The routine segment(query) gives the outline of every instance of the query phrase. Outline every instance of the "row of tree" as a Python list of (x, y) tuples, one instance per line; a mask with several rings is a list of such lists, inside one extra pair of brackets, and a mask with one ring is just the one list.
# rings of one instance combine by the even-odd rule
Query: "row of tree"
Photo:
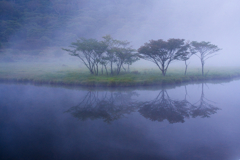
[[(140, 47), (137, 51), (133, 49), (128, 41), (122, 41), (114, 39), (109, 35), (103, 37), (103, 41), (99, 41), (95, 39), (88, 39), (82, 38), (76, 41), (77, 42), (72, 42), (70, 47), (74, 49), (62, 49), (68, 52), (71, 56), (75, 56), (79, 58), (89, 70), (91, 74), (98, 75), (100, 66), (102, 75), (104, 69), (107, 74), (120, 74), (121, 70), (126, 70), (124, 64), (128, 66), (128, 72), (129, 70), (129, 65), (140, 59), (142, 59), (150, 61), (157, 65), (161, 72), (164, 77), (171, 62), (178, 60), (185, 62), (185, 74), (186, 76), (188, 65), (187, 60), (189, 60), (192, 55), (196, 55), (200, 59), (202, 68), (202, 75), (204, 75), (204, 67), (206, 60), (214, 56), (216, 52), (220, 50), (219, 46), (214, 45), (209, 42), (196, 42), (198, 41), (187, 42), (183, 39), (170, 39), (166, 41), (161, 39), (157, 40), (151, 40), (147, 43)], [(110, 68), (110, 71), (107, 69)]]
[(132, 65), (131, 64), (139, 59), (137, 54), (135, 50), (131, 47), (129, 42), (125, 41), (116, 40), (114, 39), (109, 35), (103, 37), (103, 41), (99, 41), (95, 39), (88, 39), (82, 38), (73, 43), (72, 42), (70, 47), (74, 49), (62, 49), (68, 52), (71, 56), (75, 56), (79, 58), (84, 64), (87, 67), (91, 74), (98, 75), (99, 75), (99, 71), (103, 74), (104, 70), (107, 75), (109, 74), (113, 75), (114, 74), (120, 74), (122, 68), (126, 71), (126, 69), (123, 65), (125, 64), (128, 65), (128, 72), (129, 70), (129, 65)]

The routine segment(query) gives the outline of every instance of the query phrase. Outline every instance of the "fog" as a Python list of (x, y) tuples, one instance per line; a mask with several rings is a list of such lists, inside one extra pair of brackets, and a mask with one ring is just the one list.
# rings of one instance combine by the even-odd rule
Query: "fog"
[[(227, 66), (239, 66), (239, 54), (240, 46), (238, 45), (239, 31), (239, 16), (240, 12), (238, 8), (239, 1), (235, 0), (223, 1), (225, 0), (212, 0), (208, 1), (196, 0), (183, 0), (179, 1), (175, 0), (153, 0), (149, 1), (143, 0), (120, 1), (122, 2), (108, 0), (103, 2), (97, 1), (79, 1), (75, 0), (67, 1), (57, 1), (51, 0), (53, 7), (59, 16), (61, 9), (57, 8), (58, 4), (62, 3), (66, 5), (78, 6), (74, 13), (69, 15), (66, 21), (63, 22), (61, 26), (54, 30), (54, 32), (51, 44), (36, 51), (28, 51), (28, 56), (32, 57), (37, 56), (46, 56), (45, 60), (50, 58), (52, 54), (54, 59), (59, 56), (66, 56), (63, 58), (60, 57), (59, 61), (66, 60), (73, 60), (60, 48), (69, 46), (71, 42), (75, 41), (78, 37), (95, 38), (101, 40), (102, 36), (109, 34), (116, 39), (130, 41), (133, 47), (137, 49), (142, 45), (152, 39), (155, 40), (160, 39), (167, 40), (170, 38), (179, 38), (191, 41), (208, 41), (222, 49), (217, 55), (206, 62), (206, 66), (214, 66), (218, 67)], [(22, 31), (31, 29), (29, 25), (22, 25), (20, 29), (14, 34), (10, 36), (9, 41), (11, 45), (15, 41)], [(16, 55), (25, 53), (25, 50), (10, 50), (15, 47), (16, 43), (5, 50), (5, 55)], [(200, 67), (200, 60), (194, 55), (189, 61), (191, 66)], [(146, 67), (155, 67), (154, 63), (143, 61), (138, 61), (135, 65)], [(183, 62), (178, 61), (169, 66), (183, 65)], [(74, 9), (73, 8), (64, 8), (64, 13)], [(42, 37), (38, 39), (47, 39), (46, 36)]]
[[(233, 0), (228, 1), (218, 0), (213, 0), (206, 2), (207, 1), (195, 0), (196, 1), (186, 0), (179, 1), (173, 0), (167, 1), (154, 1), (150, 9), (141, 13), (146, 15), (146, 19), (137, 25), (137, 31), (133, 32), (132, 34), (124, 35), (124, 33), (118, 33), (123, 36), (120, 38), (126, 38), (133, 42), (134, 46), (138, 47), (144, 43), (151, 39), (162, 39), (166, 40), (170, 38), (183, 38), (187, 40), (194, 41), (208, 41), (222, 48), (218, 55), (207, 61), (205, 65), (216, 66), (224, 66), (239, 65), (239, 49), (238, 40), (240, 36), (239, 29), (239, 25), (240, 23), (237, 17), (239, 16), (240, 12), (238, 8), (239, 1)], [(191, 65), (199, 65), (200, 63), (198, 58), (192, 57), (192, 61)]]
[[(240, 159), (240, 139), (239, 116), (240, 112), (239, 89), (240, 81), (235, 79), (240, 77), (240, 67), (239, 58), (240, 45), (238, 45), (240, 17), (239, 1), (235, 0), (100, 0), (0, 0), (0, 117), (1, 121), (0, 134), (0, 159), (170, 159)], [(76, 56), (71, 56), (63, 48), (68, 48), (70, 44), (80, 38), (103, 40), (102, 36), (111, 35), (113, 39), (129, 41), (136, 50), (150, 40), (162, 39), (166, 41), (171, 38), (184, 39), (188, 42), (193, 41), (205, 41), (218, 46), (221, 50), (216, 55), (207, 60), (203, 72), (199, 58), (194, 55), (188, 60), (188, 73), (185, 69), (184, 61), (177, 61), (171, 62), (166, 75), (153, 63), (145, 60), (139, 60), (127, 69), (132, 57), (128, 58), (128, 63), (121, 69), (123, 63), (115, 63), (110, 56), (100, 61), (96, 57), (93, 64), (83, 62)], [(95, 53), (105, 47), (99, 43), (90, 43), (98, 46)], [(115, 50), (114, 54), (119, 54), (119, 50)], [(116, 76), (121, 70), (122, 75)], [(92, 70), (88, 68), (97, 66)]]

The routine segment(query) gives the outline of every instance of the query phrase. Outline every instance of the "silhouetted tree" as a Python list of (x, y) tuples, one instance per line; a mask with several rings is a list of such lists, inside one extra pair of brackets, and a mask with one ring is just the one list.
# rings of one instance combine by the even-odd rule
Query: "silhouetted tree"
[(221, 49), (217, 47), (219, 46), (214, 45), (209, 42), (204, 42), (206, 41), (198, 42), (195, 41), (191, 42), (191, 49), (192, 53), (193, 53), (200, 59), (202, 68), (202, 75), (204, 75), (204, 67), (206, 60), (216, 55), (217, 54), (213, 54), (216, 52), (220, 50)]
[(184, 39), (169, 39), (168, 41), (164, 41), (161, 39), (157, 40), (150, 40), (150, 42), (148, 43), (146, 43), (138, 49), (139, 55), (139, 57), (152, 62), (156, 64), (161, 71), (163, 76), (165, 76), (170, 63), (175, 60), (177, 60), (182, 56), (186, 54), (188, 50), (189, 44), (186, 44)]
[(122, 41), (113, 39), (110, 35), (107, 35), (103, 37), (104, 41), (103, 42), (108, 46), (106, 52), (105, 60), (108, 60), (108, 62), (110, 65), (111, 75), (113, 75), (114, 74), (113, 65), (116, 64), (116, 74), (119, 74), (124, 63), (127, 63), (132, 57), (136, 56), (134, 53), (135, 50), (130, 46), (130, 42), (126, 41)]
[(178, 59), (184, 61), (185, 63), (185, 70), (184, 75), (186, 76), (189, 63), (187, 63), (187, 59), (188, 61), (195, 52), (190, 50), (190, 44), (189, 47), (187, 51), (186, 51), (184, 55), (183, 53), (183, 55), (178, 57)]
[(109, 62), (110, 64), (110, 74), (113, 75), (113, 65), (116, 61), (116, 54), (115, 56), (113, 48), (116, 47), (118, 43), (117, 42), (117, 41), (113, 39), (110, 35), (107, 35), (103, 37), (104, 41), (104, 43), (108, 46), (106, 52), (105, 61), (106, 59), (105, 64), (106, 64), (105, 67), (106, 69), (106, 66)]
[(130, 42), (125, 41), (121, 41), (113, 39), (113, 38), (109, 35), (103, 37), (104, 41), (99, 41), (95, 39), (88, 39), (82, 38), (76, 41), (77, 42), (72, 42), (70, 47), (75, 49), (71, 50), (72, 49), (64, 49), (63, 47), (63, 50), (67, 51), (71, 56), (75, 56), (79, 58), (89, 70), (91, 74), (98, 75), (99, 73), (99, 65), (101, 65), (102, 66), (101, 71), (103, 75), (103, 67), (105, 68), (106, 74), (108, 74), (107, 65), (110, 64), (111, 74), (112, 76), (113, 74), (113, 65), (117, 66), (116, 67), (116, 74), (120, 73), (124, 63), (129, 63), (127, 64), (133, 63), (133, 61), (139, 60), (136, 58), (132, 58), (137, 56), (134, 49), (130, 46)]
[(128, 61), (126, 60), (129, 60), (133, 55), (134, 57), (133, 53), (135, 50), (129, 47), (125, 47), (128, 45), (129, 45), (129, 43), (125, 43), (121, 48), (114, 48), (114, 52), (116, 55), (116, 65), (117, 67), (116, 74), (119, 74), (124, 63)]
[(105, 43), (97, 41), (98, 40), (92, 39), (88, 39), (82, 38), (78, 40), (76, 41), (78, 42), (72, 42), (70, 47), (75, 49), (71, 50), (72, 49), (62, 49), (68, 52), (71, 56), (75, 56), (79, 58), (89, 70), (91, 74), (99, 75), (98, 74), (99, 68), (99, 64), (103, 58), (103, 55), (107, 48), (107, 46)]
[(138, 54), (133, 54), (129, 55), (129, 57), (125, 60), (125, 64), (127, 64), (127, 69), (129, 73), (130, 71), (130, 65), (131, 65), (135, 62), (139, 60)]

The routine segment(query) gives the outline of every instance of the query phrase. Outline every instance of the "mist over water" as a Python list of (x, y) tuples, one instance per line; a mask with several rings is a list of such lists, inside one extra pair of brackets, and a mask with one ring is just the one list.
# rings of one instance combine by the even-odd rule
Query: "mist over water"
[(184, 86), (160, 87), (135, 89), (131, 88), (106, 89), (78, 88), (71, 89), (54, 87), (12, 84), (0, 84), (0, 113), (1, 117), (0, 134), (0, 155), (1, 159), (119, 159), (169, 159), (173, 160), (190, 159), (222, 160), (239, 159), (240, 156), (239, 151), (240, 147), (239, 142), (239, 111), (238, 90), (235, 86), (239, 86), (240, 81), (238, 81), (216, 83), (192, 84)]

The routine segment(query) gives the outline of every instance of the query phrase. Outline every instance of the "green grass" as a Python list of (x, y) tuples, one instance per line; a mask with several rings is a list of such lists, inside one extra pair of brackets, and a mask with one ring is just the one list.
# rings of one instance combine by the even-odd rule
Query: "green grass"
[(102, 75), (96, 76), (90, 75), (86, 69), (80, 69), (75, 67), (69, 66), (63, 66), (59, 64), (41, 63), (21, 63), (4, 63), (0, 64), (0, 80), (3, 81), (26, 82), (30, 82), (38, 84), (47, 84), (70, 85), (95, 86), (115, 87), (118, 86), (144, 86), (155, 85), (178, 84), (192, 82), (199, 82), (209, 80), (214, 80), (225, 79), (230, 80), (235, 78), (240, 77), (240, 68), (210, 68), (206, 69), (207, 73), (203, 77), (201, 74), (200, 69), (189, 69), (187, 76), (184, 76), (184, 69), (173, 68), (168, 70), (167, 74), (165, 77), (161, 75), (160, 71), (157, 69), (145, 69), (139, 70), (139, 74), (124, 73), (116, 76), (112, 76)]

